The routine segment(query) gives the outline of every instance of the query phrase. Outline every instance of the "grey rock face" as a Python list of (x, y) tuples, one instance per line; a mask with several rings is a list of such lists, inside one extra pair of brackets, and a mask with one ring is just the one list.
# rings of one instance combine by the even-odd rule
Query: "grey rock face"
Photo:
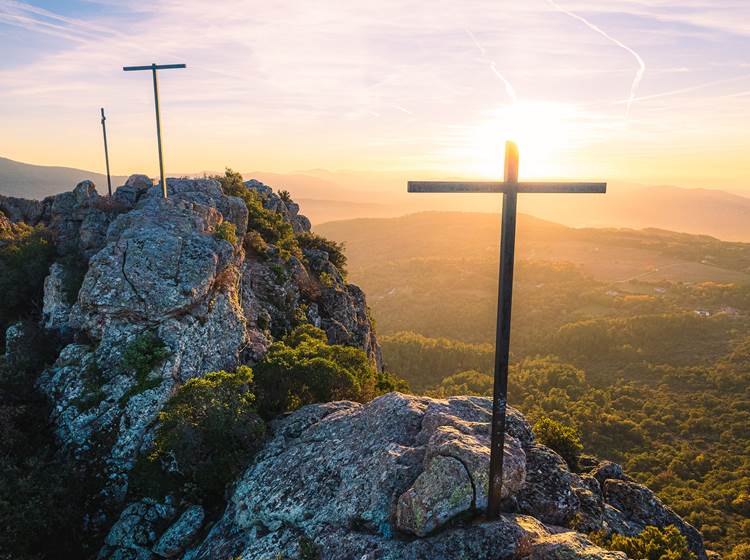
[(30, 225), (34, 226), (48, 218), (51, 205), (51, 196), (41, 201), (31, 200), (15, 197), (11, 197), (0, 195), (0, 211), (12, 222), (17, 222), (22, 221)]
[(205, 513), (202, 507), (198, 505), (194, 505), (187, 508), (177, 520), (163, 534), (154, 548), (153, 551), (158, 555), (165, 558), (171, 558), (176, 556), (186, 548), (196, 536), (204, 521), (205, 517)]
[[(509, 511), (495, 522), (482, 522), (479, 490), (485, 483), (486, 451), (491, 409), (490, 398), (458, 397), (442, 400), (391, 393), (364, 405), (342, 402), (307, 406), (274, 423), (272, 436), (252, 465), (236, 485), (225, 512), (202, 543), (185, 556), (194, 559), (222, 558), (239, 556), (247, 560), (280, 557), (298, 557), (306, 551), (324, 560), (350, 559), (519, 558), (549, 559), (578, 558), (625, 560), (625, 554), (601, 550), (581, 534), (566, 528), (545, 525), (541, 518), (554, 516), (550, 503), (561, 501), (565, 518), (585, 516), (589, 508), (594, 512), (591, 530), (608, 529), (601, 510), (605, 505), (595, 478), (575, 476), (557, 454), (534, 442), (528, 424), (518, 412), (509, 408), (507, 458), (510, 473), (504, 495), (511, 511), (515, 502), (527, 515)], [(624, 519), (630, 513), (607, 505), (613, 518)], [(542, 500), (542, 492), (553, 492), (547, 500)]]
[(68, 301), (64, 288), (65, 284), (65, 271), (63, 266), (57, 263), (53, 263), (50, 268), (50, 274), (45, 278), (44, 285), (43, 310), (43, 324), (46, 329), (61, 332), (68, 330), (69, 317), (72, 306)]
[(145, 175), (134, 174), (130, 176), (126, 181), (125, 185), (118, 187), (112, 197), (119, 203), (129, 209), (134, 207), (138, 201), (147, 191), (153, 187), (153, 181)]
[(112, 527), (105, 541), (105, 545), (100, 552), (99, 556), (100, 560), (112, 558), (134, 558), (148, 560), (156, 558), (152, 550), (157, 543), (158, 536), (175, 516), (177, 512), (169, 499), (163, 503), (149, 499), (144, 499), (125, 508), (117, 521)]
[[(52, 419), (63, 446), (107, 481), (101, 497), (111, 510), (127, 496), (129, 472), (139, 456), (149, 450), (161, 408), (180, 385), (190, 379), (218, 369), (233, 370), (239, 363), (259, 360), (275, 338), (291, 329), (307, 306), (316, 305), (312, 298), (320, 298), (319, 280), (307, 270), (307, 264), (294, 257), (286, 261), (277, 256), (262, 259), (215, 235), (216, 227), (225, 220), (233, 223), (240, 240), (248, 228), (248, 209), (240, 198), (225, 196), (215, 180), (167, 180), (168, 199), (144, 176), (132, 176), (111, 198), (98, 196), (91, 182), (82, 182), (71, 192), (57, 195), (43, 202), (42, 222), (54, 232), (60, 253), (88, 256), (88, 269), (74, 305), (67, 302), (64, 292), (65, 269), (53, 264), (45, 284), (44, 323), (49, 330), (68, 331), (73, 338), (89, 342), (65, 346), (55, 364), (40, 376), (38, 386), (52, 400)], [(332, 342), (361, 346), (375, 361), (380, 352), (369, 325), (354, 325), (358, 321), (367, 321), (364, 298), (328, 306), (319, 313), (319, 319), (350, 326), (349, 335), (338, 335)], [(143, 333), (154, 333), (165, 344), (168, 356), (143, 378), (125, 368), (122, 352)], [(334, 290), (349, 291), (336, 272)], [(294, 216), (296, 207), (279, 206), (280, 210)]]
[(22, 359), (27, 349), (27, 337), (26, 326), (21, 320), (8, 326), (5, 333), (5, 358), (8, 363), (13, 363), (18, 360)]
[(645, 486), (625, 480), (606, 479), (603, 486), (603, 495), (606, 502), (613, 508), (621, 512), (621, 516), (633, 534), (637, 534), (648, 525), (664, 528), (669, 525), (674, 525), (685, 536), (692, 551), (696, 553), (700, 560), (704, 560), (706, 556), (701, 535), (697, 530), (674, 513), (670, 508), (666, 507), (654, 493)]

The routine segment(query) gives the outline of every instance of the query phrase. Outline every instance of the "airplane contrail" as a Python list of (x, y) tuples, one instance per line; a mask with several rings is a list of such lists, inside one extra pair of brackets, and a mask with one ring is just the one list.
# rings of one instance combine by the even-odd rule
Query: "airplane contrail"
[(626, 116), (629, 116), (632, 103), (636, 100), (636, 93), (645, 71), (646, 65), (640, 55), (630, 47), (626, 45), (583, 17), (562, 7), (554, 0), (546, 0), (549, 4), (559, 11), (581, 22), (594, 31), (598, 33), (613, 43), (630, 53), (636, 60), (639, 66), (631, 86), (630, 94), (627, 105)]
[(484, 61), (489, 63), (490, 68), (494, 74), (498, 77), (503, 84), (507, 93), (514, 105), (517, 101), (517, 95), (512, 85), (498, 69), (497, 69), (495, 61), (488, 58), (486, 51), (478, 41), (474, 35), (469, 29), (464, 29), (482, 55)]

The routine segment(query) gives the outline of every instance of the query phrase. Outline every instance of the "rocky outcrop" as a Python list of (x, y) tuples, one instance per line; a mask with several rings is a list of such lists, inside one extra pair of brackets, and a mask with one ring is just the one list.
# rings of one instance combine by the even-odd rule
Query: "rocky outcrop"
[[(52, 266), (44, 288), (43, 327), (68, 341), (53, 366), (40, 375), (38, 386), (52, 401), (52, 419), (64, 448), (93, 469), (104, 482), (102, 498), (111, 511), (127, 495), (128, 473), (138, 457), (149, 447), (159, 412), (167, 400), (183, 382), (211, 371), (226, 370), (260, 359), (274, 340), (301, 322), (310, 321), (327, 330), (331, 342), (361, 347), (378, 366), (380, 362), (379, 348), (367, 315), (365, 299), (358, 288), (347, 284), (330, 262), (324, 267), (331, 273), (323, 284), (317, 271), (327, 256), (316, 255), (315, 268), (304, 254), (283, 256), (269, 244), (262, 255), (242, 241), (248, 231), (248, 209), (242, 199), (224, 195), (218, 182), (211, 180), (167, 180), (168, 199), (147, 177), (135, 175), (110, 197), (100, 197), (91, 181), (80, 182), (74, 190), (36, 202), (2, 198), (0, 204), (9, 218), (45, 226), (51, 233), (62, 260)], [(164, 343), (166, 355), (145, 376), (125, 366), (123, 355), (127, 348), (146, 334)], [(284, 200), (259, 182), (251, 188), (264, 189), (263, 203), (289, 221), (296, 231), (306, 231), (310, 225), (290, 199)], [(232, 243), (216, 233), (221, 223), (231, 222), (238, 241)], [(86, 271), (79, 289), (70, 281), (70, 262)]]
[[(624, 527), (666, 526), (673, 523), (688, 537), (693, 529), (651, 496), (647, 507), (642, 507), (644, 498), (624, 500), (618, 481), (606, 479), (603, 493), (595, 476), (573, 474), (555, 452), (534, 442), (529, 426), (518, 412), (510, 408), (506, 438), (504, 484), (505, 512), (498, 521), (484, 521), (482, 514), (486, 504), (489, 431), (492, 401), (481, 397), (458, 397), (442, 400), (391, 393), (363, 405), (347, 401), (307, 406), (276, 422), (272, 438), (236, 485), (226, 511), (200, 545), (184, 556), (191, 559), (234, 558), (316, 557), (325, 560), (348, 559), (396, 559), (471, 558), (475, 559), (558, 558), (626, 559), (624, 553), (604, 551), (576, 530), (612, 532)], [(705, 559), (701, 540), (690, 540), (693, 550)], [(589, 527), (582, 529), (577, 525), (585, 519)]]

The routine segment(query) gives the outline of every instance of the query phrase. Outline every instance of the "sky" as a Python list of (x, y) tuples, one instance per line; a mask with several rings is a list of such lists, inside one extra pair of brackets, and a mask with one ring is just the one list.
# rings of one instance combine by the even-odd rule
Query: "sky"
[(521, 178), (601, 179), (724, 189), (750, 194), (750, 2), (746, 0), (616, 0), (372, 1), (143, 0), (0, 1), (0, 156), (31, 163), (104, 170), (99, 108), (106, 108), (112, 173), (158, 173), (151, 73), (122, 71), (123, 65), (186, 63), (188, 68), (159, 73), (166, 171), (179, 174), (225, 168), (285, 172), (314, 169), (396, 173), (494, 178), (502, 173), (503, 143), (512, 138), (521, 146)]

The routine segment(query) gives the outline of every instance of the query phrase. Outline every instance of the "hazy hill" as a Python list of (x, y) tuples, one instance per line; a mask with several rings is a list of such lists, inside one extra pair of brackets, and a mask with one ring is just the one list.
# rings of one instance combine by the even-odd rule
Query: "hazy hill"
[[(697, 234), (708, 234), (725, 240), (750, 241), (750, 198), (714, 189), (689, 189), (671, 186), (647, 186), (610, 182), (607, 195), (551, 195), (522, 197), (518, 207), (525, 213), (573, 227), (651, 227)], [(483, 195), (410, 195), (405, 192), (407, 178), (433, 178), (430, 173), (418, 171), (390, 172), (361, 172), (314, 169), (299, 172), (281, 173), (263, 171), (243, 172), (245, 179), (255, 178), (279, 190), (287, 190), (303, 205), (306, 214), (314, 224), (356, 218), (385, 218), (423, 211), (497, 212), (500, 207), (500, 197)], [(39, 198), (68, 190), (82, 179), (92, 179), (101, 189), (106, 187), (106, 178), (102, 174), (72, 168), (40, 166), (0, 158), (0, 194), (30, 198)], [(216, 171), (170, 173), (169, 176), (202, 176)], [(113, 187), (123, 184), (125, 176), (113, 176)]]
[[(83, 179), (90, 179), (95, 183), (100, 193), (105, 193), (107, 188), (106, 175), (94, 172), (73, 168), (54, 166), (43, 166), (23, 163), (0, 157), (0, 194), (25, 198), (40, 199), (50, 195), (69, 190)], [(113, 188), (124, 183), (126, 176), (112, 176)]]
[[(685, 234), (655, 229), (571, 228), (521, 213), (518, 219), (517, 254), (518, 259), (573, 262), (597, 279), (609, 282), (624, 282), (634, 278), (652, 281), (721, 281), (746, 282), (750, 280), (750, 245), (737, 242), (724, 242), (709, 236)], [(368, 284), (368, 278), (356, 278), (372, 264), (416, 259), (432, 259), (497, 260), (500, 216), (491, 214), (452, 212), (424, 212), (395, 218), (345, 220), (317, 225), (316, 231), (346, 245), (351, 268), (356, 280)]]

